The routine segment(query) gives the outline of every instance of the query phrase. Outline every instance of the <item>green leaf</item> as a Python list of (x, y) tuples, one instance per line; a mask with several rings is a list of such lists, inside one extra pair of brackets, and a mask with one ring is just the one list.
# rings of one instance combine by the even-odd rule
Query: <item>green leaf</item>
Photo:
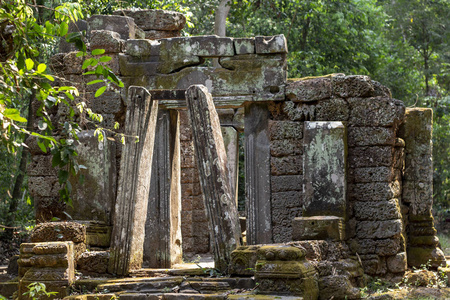
[(27, 69), (27, 70), (31, 70), (34, 66), (34, 61), (32, 59), (28, 58), (25, 61), (25, 62)]
[(97, 79), (99, 80), (94, 80), (87, 83), (87, 85), (92, 85), (97, 83), (104, 82), (103, 80)]
[(6, 109), (3, 111), (3, 115), (8, 118), (15, 121), (20, 122), (26, 122), (28, 121), (24, 118), (20, 116), (20, 112), (16, 109), (10, 108), (11, 109)]
[(66, 182), (67, 182), (69, 174), (66, 170), (60, 169), (58, 172), (58, 180), (60, 184), (62, 184)]
[(90, 59), (87, 59), (83, 62), (82, 69), (85, 69), (90, 66), (92, 59), (93, 58), (88, 58)]
[(38, 140), (38, 141), (37, 143), (42, 152), (47, 153), (47, 149), (44, 144), (43, 142), (42, 144), (42, 142)]
[(41, 75), (50, 81), (54, 82), (53, 81), (55, 80), (53, 76), (46, 74), (41, 74)]
[[(52, 161), (52, 167), (62, 166), (63, 164), (62, 160), (61, 159), (61, 155), (59, 151), (52, 151), (53, 156)], [(56, 153), (53, 153), (54, 152)]]
[(92, 55), (100, 55), (105, 53), (105, 50), (103, 49), (95, 49), (92, 51)]
[(107, 87), (108, 86), (104, 86), (100, 87), (97, 91), (96, 90), (95, 97), (99, 97), (101, 95), (106, 91)]
[(47, 66), (46, 65), (41, 63), (41, 64), (38, 65), (37, 69), (37, 73), (42, 73), (46, 70)]
[(100, 62), (104, 62), (102, 63), (107, 62), (111, 61), (112, 58), (108, 56), (104, 56), (100, 58), (99, 61)]
[(60, 36), (65, 36), (68, 32), (68, 24), (64, 22), (60, 24)]
[(74, 96), (70, 93), (69, 92), (65, 92), (65, 94), (69, 99), (73, 101), (74, 100)]

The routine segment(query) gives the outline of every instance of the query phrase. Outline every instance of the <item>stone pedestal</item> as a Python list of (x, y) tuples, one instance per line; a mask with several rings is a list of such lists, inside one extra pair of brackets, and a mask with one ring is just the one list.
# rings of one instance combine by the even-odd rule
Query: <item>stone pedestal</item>
[(305, 258), (306, 251), (295, 247), (275, 245), (277, 246), (263, 246), (257, 250), (257, 257), (255, 279), (258, 285), (258, 293), (265, 294), (297, 295), (301, 296), (305, 299), (317, 299), (319, 291), (318, 286), (318, 275), (316, 270), (313, 265), (308, 262)]
[(20, 266), (27, 266), (27, 269), (21, 278), (19, 284), (19, 299), (32, 299), (27, 295), (22, 295), (29, 291), (29, 285), (36, 282), (45, 284), (47, 292), (56, 292), (57, 294), (49, 296), (49, 299), (61, 299), (69, 295), (69, 289), (75, 280), (74, 273), (74, 251), (72, 242), (50, 242), (46, 243), (27, 243), (21, 245), (21, 254), (18, 262)]

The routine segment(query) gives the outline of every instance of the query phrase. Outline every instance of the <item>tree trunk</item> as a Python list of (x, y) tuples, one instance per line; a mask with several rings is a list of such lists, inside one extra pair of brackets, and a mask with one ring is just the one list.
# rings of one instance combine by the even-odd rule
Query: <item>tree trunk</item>
[[(222, 37), (226, 36), (226, 21), (230, 8), (230, 0), (221, 0), (216, 10), (215, 16), (214, 31), (215, 35), (221, 36)], [(218, 67), (220, 67), (219, 63), (217, 58), (213, 60), (213, 66), (217, 68)]]
[[(6, 226), (8, 226), (5, 231), (3, 238), (6, 240), (11, 240), (13, 237), (14, 228), (18, 205), (22, 195), (21, 190), (26, 171), (26, 167), (29, 155), (29, 151), (23, 147), (22, 149), (20, 162), (18, 171), (15, 180), (11, 199), (9, 205), (8, 214), (6, 220)], [(35, 97), (32, 95), (29, 100), (27, 122), (27, 130), (31, 132), (33, 123), (32, 116), (33, 118), (32, 107), (32, 99)]]

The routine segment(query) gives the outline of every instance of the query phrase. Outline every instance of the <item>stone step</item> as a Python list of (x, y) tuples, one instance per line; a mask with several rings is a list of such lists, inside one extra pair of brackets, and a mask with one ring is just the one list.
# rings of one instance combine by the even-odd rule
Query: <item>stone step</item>
[(258, 295), (250, 293), (234, 294), (219, 293), (213, 294), (178, 293), (157, 293), (153, 294), (147, 293), (127, 293), (113, 294), (110, 293), (106, 294), (91, 294), (70, 296), (63, 299), (68, 300), (113, 300), (117, 299), (122, 300), (227, 300), (225, 299), (234, 300), (303, 300), (303, 297), (293, 296), (269, 295)]
[(0, 295), (8, 299), (8, 298), (12, 297), (14, 292), (18, 291), (18, 281), (8, 281), (6, 282), (0, 282)]
[(176, 277), (168, 277), (146, 278), (128, 278), (115, 280), (111, 280), (106, 283), (100, 284), (97, 287), (98, 290), (106, 290), (112, 292), (121, 292), (125, 291), (154, 293), (168, 291), (178, 286), (183, 282), (184, 278), (180, 276)]

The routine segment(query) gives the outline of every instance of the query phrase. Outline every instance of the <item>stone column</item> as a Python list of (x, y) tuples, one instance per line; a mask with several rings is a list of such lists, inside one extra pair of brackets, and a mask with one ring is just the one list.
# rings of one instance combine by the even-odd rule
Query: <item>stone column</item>
[(235, 128), (228, 126), (222, 126), (221, 129), (227, 156), (227, 165), (229, 173), (231, 188), (231, 193), (235, 199), (237, 204), (238, 196), (238, 183), (239, 161), (239, 135)]
[(181, 217), (180, 213), (181, 209), (180, 160), (180, 150), (179, 121), (178, 112), (174, 110), (160, 110), (158, 116), (155, 140), (150, 191), (148, 204), (147, 219), (145, 227), (144, 258), (144, 266), (152, 268), (169, 268), (174, 264), (181, 262), (182, 255), (181, 242)]
[(245, 124), (244, 128), (245, 140), (245, 172), (247, 212), (247, 245), (272, 243), (272, 229), (270, 195), (270, 145), (268, 131), (269, 111), (266, 103), (252, 103), (245, 107)]
[[(110, 250), (111, 254), (108, 271), (113, 274), (122, 275), (128, 274), (130, 270), (138, 269), (142, 266), (145, 229), (145, 224), (151, 175), (151, 170), (158, 106), (158, 101), (153, 101), (148, 91), (141, 87), (130, 87), (128, 91), (129, 98), (126, 116), (125, 134), (127, 138), (123, 150), (120, 168), (118, 189), (113, 222), (114, 225)], [(135, 142), (138, 136), (139, 141)]]
[(402, 200), (409, 208), (408, 214), (407, 243), (407, 255), (408, 265), (412, 267), (417, 267), (430, 261), (432, 266), (436, 267), (440, 265), (445, 265), (446, 261), (443, 252), (438, 247), (439, 240), (436, 235), (436, 230), (434, 227), (434, 220), (431, 212), (433, 200), (433, 175), (432, 152), (432, 109), (426, 108), (414, 108), (406, 110), (405, 119), (400, 128), (399, 135), (405, 142), (405, 168), (403, 173)]
[(189, 87), (186, 93), (186, 98), (191, 120), (197, 161), (200, 177), (200, 181), (211, 227), (213, 231), (211, 237), (213, 241), (215, 261), (215, 267), (222, 272), (227, 272), (228, 266), (231, 260), (230, 253), (240, 245), (241, 235), (237, 210), (235, 199), (232, 197), (227, 167), (227, 159), (221, 131), (219, 119), (211, 96), (206, 87), (199, 85), (194, 85)]

